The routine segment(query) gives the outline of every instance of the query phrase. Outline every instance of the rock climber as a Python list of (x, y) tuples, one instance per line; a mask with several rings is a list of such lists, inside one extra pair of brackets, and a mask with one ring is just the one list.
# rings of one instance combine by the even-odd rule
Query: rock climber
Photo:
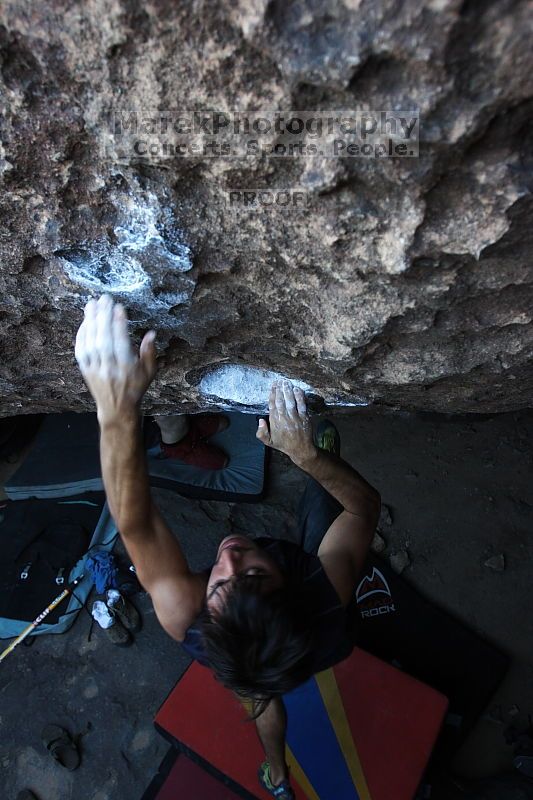
[[(144, 589), (149, 593), (160, 624), (189, 654), (212, 669), (218, 679), (241, 698), (248, 698), (267, 760), (259, 768), (259, 783), (277, 800), (294, 798), (285, 756), (286, 713), (282, 696), (316, 673), (344, 659), (354, 646), (349, 609), (379, 516), (380, 494), (352, 467), (340, 457), (340, 437), (333, 423), (323, 420), (314, 435), (304, 393), (287, 381), (273, 383), (270, 394), (268, 419), (260, 419), (256, 435), (264, 445), (283, 452), (309, 476), (299, 507), (298, 544), (273, 537), (229, 536), (221, 540), (214, 564), (205, 573), (192, 572), (181, 548), (151, 496), (141, 422), (141, 400), (156, 374), (155, 330), (146, 333), (136, 354), (128, 335), (126, 309), (106, 295), (88, 301), (76, 339), (75, 356), (84, 379), (96, 403), (99, 424), (102, 474), (109, 508)], [(194, 437), (205, 443), (208, 435), (228, 424), (224, 415), (207, 415), (203, 423), (177, 414), (175, 418), (158, 418), (167, 457), (185, 456)], [(197, 465), (223, 469), (218, 453)]]

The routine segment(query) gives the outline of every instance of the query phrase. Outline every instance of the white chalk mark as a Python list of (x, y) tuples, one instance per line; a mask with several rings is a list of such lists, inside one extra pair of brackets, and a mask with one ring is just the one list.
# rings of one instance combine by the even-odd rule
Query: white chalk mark
[(100, 243), (94, 243), (89, 250), (79, 247), (70, 249), (60, 256), (65, 266), (65, 270), (72, 281), (80, 285), (98, 292), (119, 293), (134, 293), (140, 291), (150, 283), (149, 277), (137, 261), (126, 254), (113, 254), (110, 247)]
[[(277, 372), (239, 365), (223, 365), (206, 374), (201, 380), (198, 387), (201, 393), (223, 401), (229, 402), (233, 405), (243, 405), (263, 408), (267, 406), (271, 387), (274, 381), (286, 379), (288, 377)], [(291, 379), (294, 386), (299, 387), (304, 391), (312, 391), (312, 387), (302, 381)]]
[(71, 281), (95, 292), (118, 294), (141, 295), (140, 299), (148, 307), (170, 307), (186, 301), (187, 293), (161, 293), (156, 297), (151, 290), (151, 279), (143, 267), (142, 258), (156, 262), (159, 268), (171, 272), (186, 272), (192, 268), (191, 250), (183, 241), (183, 233), (174, 222), (170, 209), (161, 207), (155, 194), (148, 192), (141, 197), (121, 193), (112, 198), (119, 212), (120, 220), (113, 229), (115, 241), (105, 239), (84, 243), (57, 252)]
[[(199, 382), (198, 389), (208, 404), (227, 410), (232, 409), (247, 413), (267, 413), (268, 403), (272, 382), (288, 378), (283, 374), (273, 371), (233, 364), (224, 364), (205, 374)], [(332, 409), (346, 407), (364, 407), (370, 405), (366, 399), (348, 395), (331, 389), (323, 391), (315, 389), (308, 384), (297, 379), (289, 378), (295, 387), (300, 387), (304, 392), (321, 395), (327, 407)]]

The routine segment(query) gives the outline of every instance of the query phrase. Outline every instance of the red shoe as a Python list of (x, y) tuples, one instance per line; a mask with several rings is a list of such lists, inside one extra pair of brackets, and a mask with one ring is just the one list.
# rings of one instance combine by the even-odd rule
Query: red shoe
[[(200, 426), (191, 421), (189, 432), (176, 444), (166, 444), (160, 438), (161, 457), (179, 460), (191, 466), (212, 470), (223, 469), (228, 463), (228, 459), (224, 452), (218, 448), (205, 442), (206, 435), (200, 433)], [(213, 428), (214, 423), (210, 421), (209, 425), (203, 426), (202, 430), (211, 430), (210, 436), (221, 428), (217, 427)], [(210, 415), (218, 418), (217, 426), (221, 424), (219, 415)]]

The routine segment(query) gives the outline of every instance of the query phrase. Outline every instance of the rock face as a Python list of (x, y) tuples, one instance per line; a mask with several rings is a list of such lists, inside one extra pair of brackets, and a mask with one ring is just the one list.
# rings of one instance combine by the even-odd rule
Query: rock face
[[(158, 413), (201, 408), (224, 398), (224, 387), (208, 396), (200, 388), (218, 367), (245, 368), (249, 387), (251, 367), (288, 375), (338, 405), (373, 403), (397, 408), (461, 412), (492, 412), (531, 406), (533, 383), (533, 269), (530, 256), (533, 236), (533, 95), (532, 16), (526, 0), (489, 0), (483, 3), (453, 0), (344, 0), (293, 2), (250, 0), (184, 2), (125, 0), (7, 2), (0, 6), (0, 414), (93, 409), (73, 356), (75, 335), (87, 298), (108, 291), (127, 306), (136, 343), (149, 326), (159, 330), (160, 371), (146, 399), (146, 409)], [(351, 117), (381, 120), (380, 113), (407, 121), (419, 117), (419, 156), (349, 155), (347, 146), (358, 138), (345, 130), (344, 149), (333, 153), (336, 134), (307, 125), (299, 138), (289, 124), (290, 119), (323, 120), (339, 109)], [(243, 120), (284, 120), (287, 127), (256, 132), (246, 132)], [(390, 127), (359, 141), (375, 143), (380, 132), (396, 144), (403, 139)], [(305, 150), (285, 152), (297, 140)]]

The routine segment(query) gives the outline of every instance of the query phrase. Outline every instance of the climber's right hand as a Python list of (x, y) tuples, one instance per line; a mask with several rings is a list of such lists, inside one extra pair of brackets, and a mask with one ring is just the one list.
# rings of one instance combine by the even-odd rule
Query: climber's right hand
[(142, 398), (157, 372), (155, 342), (156, 332), (152, 330), (146, 333), (140, 346), (139, 355), (135, 352), (128, 333), (126, 310), (121, 304), (115, 304), (109, 295), (102, 295), (98, 301), (90, 299), (85, 307), (84, 319), (76, 335), (75, 356), (86, 384), (96, 403), (99, 422), (118, 420), (126, 415), (139, 412)]

